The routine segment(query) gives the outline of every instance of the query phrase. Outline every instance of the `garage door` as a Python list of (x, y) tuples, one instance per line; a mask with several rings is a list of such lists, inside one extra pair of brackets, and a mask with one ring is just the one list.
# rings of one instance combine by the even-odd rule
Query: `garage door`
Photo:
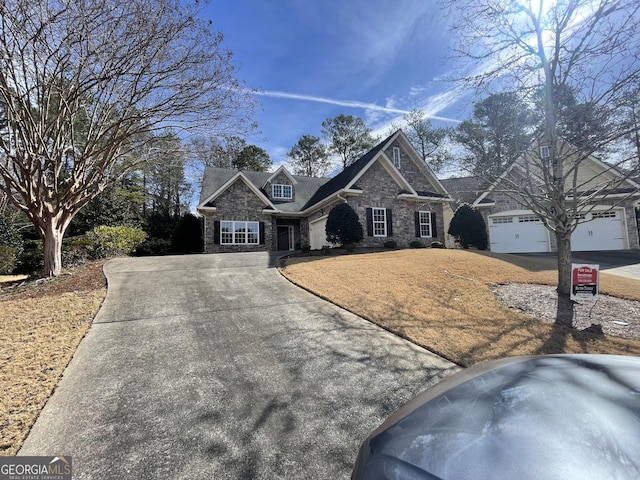
[(620, 208), (605, 212), (594, 212), (585, 216), (588, 221), (584, 223), (579, 224), (572, 235), (572, 251), (620, 250), (625, 248), (625, 231), (623, 219), (623, 212)]
[(548, 236), (547, 231), (539, 218), (532, 214), (520, 214), (516, 215), (498, 215), (489, 217), (489, 227), (490, 247), (492, 252), (505, 253), (545, 252), (549, 251), (548, 244)]
[(326, 240), (326, 227), (327, 217), (326, 217), (310, 222), (309, 226), (310, 234), (310, 243), (311, 249), (316, 250), (321, 249), (325, 245), (330, 245)]

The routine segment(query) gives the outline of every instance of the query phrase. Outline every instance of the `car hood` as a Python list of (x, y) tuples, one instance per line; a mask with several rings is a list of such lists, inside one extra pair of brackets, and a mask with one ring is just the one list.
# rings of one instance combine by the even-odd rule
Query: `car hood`
[(352, 478), (381, 479), (409, 478), (422, 479), (581, 479), (640, 479), (640, 358), (603, 355), (558, 355), (536, 357), (512, 357), (464, 370), (423, 393), (393, 415), (366, 440), (360, 452)]

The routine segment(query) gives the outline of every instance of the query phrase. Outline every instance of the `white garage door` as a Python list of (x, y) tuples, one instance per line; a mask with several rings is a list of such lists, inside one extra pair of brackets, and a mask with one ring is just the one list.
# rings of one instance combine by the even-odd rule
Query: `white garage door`
[(614, 250), (625, 249), (625, 231), (623, 219), (623, 210), (618, 209), (604, 212), (594, 212), (585, 216), (588, 221), (578, 225), (572, 236), (571, 242), (572, 246), (572, 251), (581, 251)]
[(310, 236), (310, 243), (311, 249), (316, 250), (321, 249), (325, 245), (330, 245), (326, 240), (326, 227), (327, 217), (325, 217), (320, 219), (310, 222), (309, 226)]
[(545, 252), (549, 250), (548, 245), (548, 236), (547, 231), (539, 218), (532, 214), (519, 214), (515, 215), (498, 215), (489, 217), (489, 226), (490, 248), (492, 252), (503, 253)]

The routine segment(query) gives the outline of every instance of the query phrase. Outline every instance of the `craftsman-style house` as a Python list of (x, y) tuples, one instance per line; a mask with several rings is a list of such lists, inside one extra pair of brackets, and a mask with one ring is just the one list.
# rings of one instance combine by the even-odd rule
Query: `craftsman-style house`
[(327, 244), (325, 226), (329, 211), (338, 204), (346, 202), (356, 211), (364, 228), (364, 239), (359, 245), (367, 247), (383, 246), (387, 240), (394, 240), (399, 247), (406, 247), (415, 239), (427, 246), (436, 240), (444, 243), (445, 229), (443, 206), (452, 201), (444, 187), (411, 145), (403, 132), (399, 130), (384, 140), (333, 178), (315, 178), (292, 175), (282, 166), (272, 173), (213, 168), (206, 168), (198, 210), (204, 217), (204, 240), (206, 253), (237, 251), (283, 251), (299, 249), (307, 245), (316, 250)]
[[(523, 180), (532, 177), (542, 184), (543, 180), (537, 164), (545, 161), (548, 150), (541, 139), (533, 145), (533, 149), (520, 157), (493, 183), (488, 183), (477, 177), (447, 179), (442, 182), (458, 203), (468, 203), (481, 211), (487, 226), (491, 251), (501, 253), (552, 252), (557, 250), (556, 240), (536, 214), (519, 200), (518, 186), (534, 184)], [(576, 168), (568, 161), (566, 168), (574, 168), (568, 177), (575, 185), (576, 199), (568, 196), (567, 201), (578, 201), (585, 206), (578, 212), (577, 225), (571, 237), (572, 251), (619, 250), (640, 248), (637, 215), (637, 209), (640, 204), (640, 185), (637, 179), (628, 178), (623, 172), (592, 155), (580, 161)], [(559, 142), (559, 147), (572, 158), (574, 148), (566, 142)]]

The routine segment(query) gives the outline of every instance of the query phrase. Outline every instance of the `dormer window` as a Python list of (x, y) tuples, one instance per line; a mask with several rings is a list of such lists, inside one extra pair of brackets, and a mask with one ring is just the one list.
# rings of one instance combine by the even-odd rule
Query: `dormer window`
[(400, 170), (400, 148), (396, 147), (393, 147), (392, 154), (393, 158), (393, 162), (396, 168)]
[(292, 199), (292, 185), (276, 184), (272, 184), (272, 199)]

